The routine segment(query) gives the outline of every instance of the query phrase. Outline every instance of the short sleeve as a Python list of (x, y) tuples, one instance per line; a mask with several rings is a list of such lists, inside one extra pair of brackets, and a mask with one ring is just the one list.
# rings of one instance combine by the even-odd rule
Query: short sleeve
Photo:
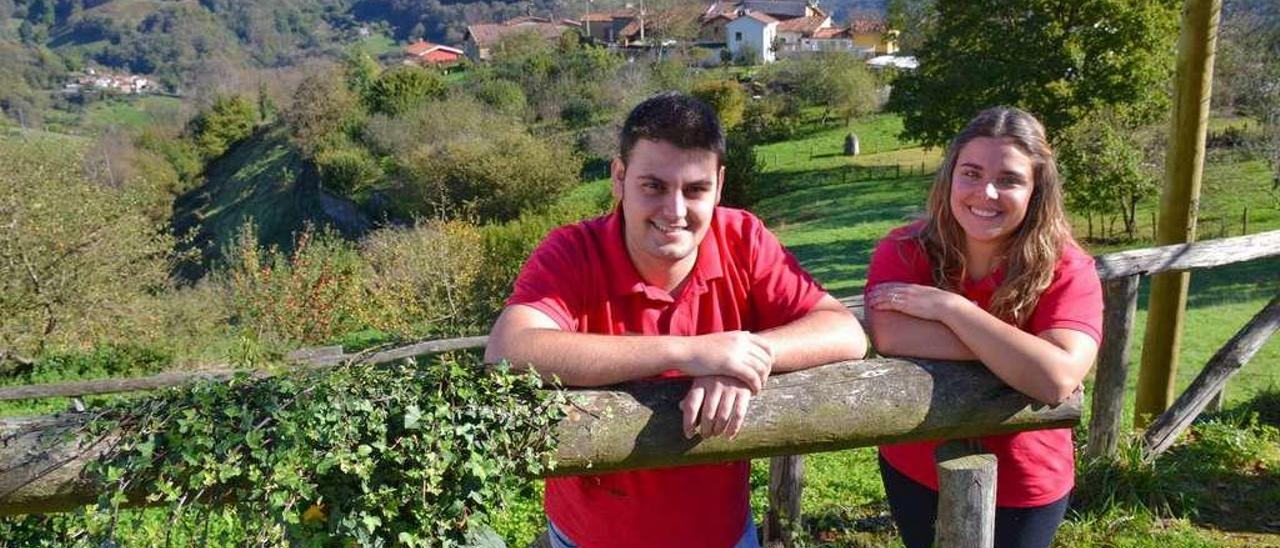
[(568, 227), (554, 230), (533, 252), (523, 266), (514, 284), (513, 295), (505, 302), (508, 306), (517, 304), (530, 306), (549, 316), (565, 331), (575, 331), (582, 306), (580, 283), (580, 265), (583, 254), (576, 248), (573, 234)]
[(881, 283), (896, 282), (926, 285), (934, 285), (929, 262), (923, 248), (916, 239), (910, 237), (914, 227), (901, 227), (893, 231), (878, 243), (873, 253), (868, 269), (867, 280), (864, 291), (864, 296), (870, 292), (872, 288)]
[(1038, 334), (1050, 329), (1072, 329), (1086, 334), (1100, 344), (1102, 337), (1102, 324), (1103, 302), (1101, 284), (1093, 259), (1077, 247), (1069, 245), (1055, 270), (1054, 279), (1041, 296), (1028, 324), (1029, 332)]
[(827, 293), (821, 286), (782, 245), (775, 235), (765, 228), (760, 221), (756, 220), (748, 230), (750, 248), (751, 276), (751, 295), (760, 322), (759, 329), (768, 329), (788, 324), (807, 314)]

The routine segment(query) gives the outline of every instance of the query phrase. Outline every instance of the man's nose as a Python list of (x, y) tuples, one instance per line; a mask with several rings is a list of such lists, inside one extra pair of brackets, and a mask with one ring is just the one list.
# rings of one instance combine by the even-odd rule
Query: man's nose
[(682, 192), (678, 191), (673, 191), (670, 195), (665, 205), (665, 212), (672, 218), (680, 219), (685, 216), (687, 209), (687, 204)]

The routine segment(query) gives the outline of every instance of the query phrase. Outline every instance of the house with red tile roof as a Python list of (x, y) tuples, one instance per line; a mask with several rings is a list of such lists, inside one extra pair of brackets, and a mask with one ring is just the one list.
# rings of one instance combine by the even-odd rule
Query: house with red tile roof
[[(819, 52), (840, 51), (861, 54), (867, 56), (890, 54), (897, 51), (897, 32), (888, 29), (883, 21), (859, 16), (849, 27), (835, 27), (830, 16), (814, 2), (787, 0), (714, 0), (706, 9), (700, 19), (701, 29), (699, 39), (704, 45), (724, 44), (735, 57), (740, 57), (743, 49), (760, 53), (757, 57), (761, 62), (770, 62), (780, 56), (796, 56)], [(774, 21), (776, 25), (761, 23), (759, 18), (742, 22), (737, 21), (752, 14), (762, 15)]]
[(404, 62), (425, 65), (450, 65), (461, 61), (465, 54), (463, 50), (423, 40), (419, 40), (403, 48), (406, 58)]

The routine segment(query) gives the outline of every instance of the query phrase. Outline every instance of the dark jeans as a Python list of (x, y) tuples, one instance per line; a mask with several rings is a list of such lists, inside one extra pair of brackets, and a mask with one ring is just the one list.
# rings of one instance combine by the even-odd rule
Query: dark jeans
[[(937, 516), (938, 495), (936, 491), (918, 483), (899, 472), (880, 457), (879, 465), (892, 515), (906, 548), (927, 548), (932, 546), (935, 535), (935, 523)], [(995, 548), (1047, 548), (1064, 518), (1070, 499), (1069, 494), (1059, 500), (1043, 506), (1024, 508), (997, 507), (995, 518)]]

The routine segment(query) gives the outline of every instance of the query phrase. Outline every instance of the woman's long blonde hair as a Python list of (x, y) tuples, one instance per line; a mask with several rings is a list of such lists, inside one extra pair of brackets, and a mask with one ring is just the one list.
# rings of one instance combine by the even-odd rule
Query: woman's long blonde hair
[(989, 307), (991, 314), (1021, 327), (1027, 321), (1041, 294), (1050, 285), (1058, 257), (1064, 246), (1073, 239), (1064, 212), (1061, 185), (1053, 152), (1047, 141), (1043, 125), (1032, 115), (1016, 108), (994, 107), (979, 113), (950, 144), (944, 161), (935, 178), (927, 203), (927, 216), (924, 227), (915, 237), (920, 240), (933, 266), (933, 281), (938, 287), (958, 293), (966, 276), (965, 235), (949, 206), (953, 175), (960, 150), (973, 139), (983, 137), (1002, 139), (1017, 146), (1033, 160), (1034, 186), (1024, 221), (998, 250), (996, 260), (1005, 270), (1004, 279), (995, 291)]

